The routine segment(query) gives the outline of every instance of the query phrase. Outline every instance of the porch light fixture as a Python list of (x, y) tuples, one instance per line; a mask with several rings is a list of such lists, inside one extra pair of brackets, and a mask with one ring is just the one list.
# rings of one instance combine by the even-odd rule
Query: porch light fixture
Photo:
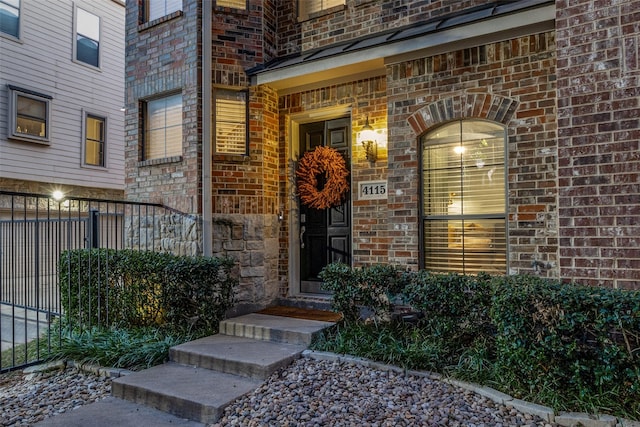
[(64, 198), (64, 194), (63, 192), (59, 190), (56, 190), (52, 192), (52, 196), (54, 200), (59, 201), (63, 199)]
[(367, 114), (365, 125), (360, 132), (358, 136), (358, 140), (365, 150), (366, 158), (370, 163), (375, 163), (377, 159), (377, 150), (378, 140), (377, 142), (378, 135), (369, 124), (368, 116)]

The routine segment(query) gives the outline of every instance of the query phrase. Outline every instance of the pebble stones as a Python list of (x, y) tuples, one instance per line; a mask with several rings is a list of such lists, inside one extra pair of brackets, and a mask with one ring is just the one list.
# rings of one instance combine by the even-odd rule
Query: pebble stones
[[(210, 427), (245, 426), (302, 426), (306, 427), (325, 426), (356, 426), (360, 427), (411, 426), (489, 427), (508, 426), (552, 427), (539, 418), (519, 412), (511, 406), (498, 404), (489, 399), (446, 383), (427, 378), (403, 375), (353, 364), (302, 358), (272, 376), (256, 390), (235, 401), (225, 409), (223, 417)], [(0, 426), (29, 426), (43, 419), (110, 396), (111, 379), (81, 372), (73, 368), (29, 374), (14, 372), (0, 375)]]
[(225, 409), (223, 417), (212, 427), (235, 426), (380, 426), (463, 426), (467, 427), (494, 426), (552, 426), (539, 418), (518, 412), (512, 407), (498, 404), (489, 399), (440, 381), (381, 371), (357, 365), (336, 362), (299, 359), (286, 369), (273, 376), (255, 391), (237, 400)]
[(26, 373), (18, 371), (0, 375), (0, 426), (30, 426), (48, 417), (71, 410), (83, 405), (95, 402), (110, 395), (111, 385), (111, 379), (80, 372), (74, 368), (68, 368), (42, 372)]

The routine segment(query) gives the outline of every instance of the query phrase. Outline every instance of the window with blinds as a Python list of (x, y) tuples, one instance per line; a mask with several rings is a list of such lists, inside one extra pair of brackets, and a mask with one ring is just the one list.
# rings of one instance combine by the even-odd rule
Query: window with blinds
[(145, 22), (152, 21), (161, 18), (174, 12), (182, 10), (182, 0), (146, 0), (144, 4), (144, 8)]
[(247, 105), (246, 101), (247, 95), (247, 91), (234, 91), (217, 89), (214, 94), (215, 101), (214, 106), (215, 151), (217, 154), (247, 155)]
[(346, 4), (346, 0), (298, 0), (299, 19), (302, 20), (308, 19), (310, 15), (333, 7), (338, 6), (343, 6)]
[(247, 0), (216, 0), (216, 6), (221, 7), (233, 8), (235, 9), (246, 10), (247, 6)]
[(182, 155), (182, 98), (181, 94), (175, 94), (173, 95), (146, 101), (144, 105), (144, 160), (173, 157)]
[(464, 120), (445, 125), (425, 135), (422, 140), (423, 220), (424, 252), (424, 267), (428, 270), (440, 272), (456, 272), (468, 274), (476, 274), (482, 272), (506, 274), (506, 208), (505, 185), (505, 131), (502, 126), (491, 122), (476, 120)]

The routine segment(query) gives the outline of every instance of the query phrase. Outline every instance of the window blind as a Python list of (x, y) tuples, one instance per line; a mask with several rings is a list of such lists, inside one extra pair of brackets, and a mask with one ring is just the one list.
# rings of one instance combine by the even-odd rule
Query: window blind
[(219, 7), (225, 7), (238, 9), (245, 10), (247, 5), (247, 0), (217, 0), (215, 4)]
[(475, 274), (479, 272), (506, 273), (506, 242), (505, 165), (504, 154), (505, 140), (503, 128), (497, 124), (481, 121), (462, 121), (446, 125), (426, 135), (423, 141), (423, 200), (424, 262), (426, 270)]
[(182, 154), (182, 98), (181, 94), (175, 94), (170, 96), (147, 101), (145, 115), (145, 160), (159, 158), (178, 156)]
[(345, 0), (298, 0), (299, 10), (299, 15), (300, 19), (307, 19), (311, 14), (325, 10), (336, 6), (345, 5)]
[(242, 91), (237, 91), (217, 90), (215, 96), (215, 153), (243, 155), (247, 153), (246, 100), (246, 92)]

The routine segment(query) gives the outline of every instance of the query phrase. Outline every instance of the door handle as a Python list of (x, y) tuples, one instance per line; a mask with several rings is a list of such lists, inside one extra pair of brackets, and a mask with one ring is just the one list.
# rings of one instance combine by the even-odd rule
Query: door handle
[(305, 248), (304, 239), (303, 241), (303, 236), (306, 231), (306, 228), (303, 224), (300, 229), (300, 238), (301, 248), (303, 249)]

